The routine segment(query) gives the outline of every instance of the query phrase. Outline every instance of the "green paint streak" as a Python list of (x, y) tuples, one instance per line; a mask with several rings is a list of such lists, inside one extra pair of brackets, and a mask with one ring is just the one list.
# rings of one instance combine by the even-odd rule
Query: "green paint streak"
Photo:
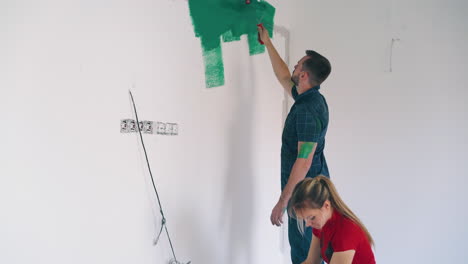
[(211, 50), (207, 50), (203, 49), (203, 53), (205, 68), (205, 84), (207, 88), (217, 87), (224, 85), (224, 67), (222, 57), (222, 52), (220, 44), (219, 46)]
[(298, 156), (298, 158), (302, 158), (307, 159), (313, 150), (314, 147), (316, 143), (314, 142), (304, 142), (301, 146)]
[(258, 35), (256, 34), (250, 34), (248, 35), (249, 51), (249, 55), (254, 55), (263, 53), (265, 50), (265, 46), (259, 43), (258, 40)]
[(229, 31), (225, 32), (222, 36), (223, 42), (228, 42), (239, 41), (241, 39), (240, 36), (237, 36), (233, 35), (232, 31)]
[(267, 2), (263, 0), (257, 1), (253, 1), (248, 5), (242, 0), (190, 0), (189, 3), (190, 14), (194, 28), (195, 36), (200, 38), (202, 47), (205, 66), (206, 88), (216, 87), (224, 85), (224, 68), (222, 55), (221, 42), (231, 42), (240, 40), (242, 35), (247, 35), (249, 46), (249, 54), (252, 55), (263, 53), (266, 48), (258, 42), (256, 25), (260, 22), (270, 33), (270, 37), (273, 37), (275, 8)]

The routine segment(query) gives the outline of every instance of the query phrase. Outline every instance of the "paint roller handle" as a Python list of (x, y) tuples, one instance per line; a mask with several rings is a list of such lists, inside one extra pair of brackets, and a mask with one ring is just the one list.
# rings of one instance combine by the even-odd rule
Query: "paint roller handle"
[(262, 23), (258, 24), (257, 25), (258, 29), (259, 27), (258, 31), (259, 29), (258, 35), (258, 39), (259, 43), (263, 45), (265, 44), (264, 41), (262, 41), (260, 33), (260, 28), (263, 32), (264, 29), (265, 31), (265, 29)]

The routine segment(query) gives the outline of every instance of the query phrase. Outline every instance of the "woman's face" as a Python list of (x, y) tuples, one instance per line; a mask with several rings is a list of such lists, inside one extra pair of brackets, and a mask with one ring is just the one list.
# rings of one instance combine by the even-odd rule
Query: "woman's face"
[(296, 214), (299, 220), (304, 220), (306, 224), (306, 226), (311, 227), (315, 229), (322, 229), (326, 222), (331, 218), (333, 210), (332, 209), (330, 202), (327, 200), (322, 207), (323, 208), (317, 209), (305, 208), (299, 211), (296, 211)]

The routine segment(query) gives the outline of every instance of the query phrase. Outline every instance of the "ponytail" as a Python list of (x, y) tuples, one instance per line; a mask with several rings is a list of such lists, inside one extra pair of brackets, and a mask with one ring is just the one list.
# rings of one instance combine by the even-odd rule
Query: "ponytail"
[[(288, 212), (290, 216), (296, 218), (295, 211), (300, 210), (305, 208), (318, 209), (322, 208), (323, 205), (326, 200), (330, 201), (332, 207), (344, 216), (348, 218), (359, 226), (365, 233), (370, 244), (374, 246), (374, 241), (368, 230), (360, 220), (344, 202), (339, 195), (334, 185), (328, 177), (320, 175), (313, 178), (306, 178), (296, 185), (288, 205)], [(303, 230), (303, 222), (301, 222), (300, 230)]]

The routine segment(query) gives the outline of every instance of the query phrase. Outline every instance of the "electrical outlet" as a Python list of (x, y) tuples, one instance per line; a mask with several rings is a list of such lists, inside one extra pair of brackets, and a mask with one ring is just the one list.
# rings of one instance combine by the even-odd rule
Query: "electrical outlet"
[(122, 119), (120, 125), (120, 132), (122, 133), (126, 133), (130, 132), (127, 130), (129, 129), (128, 127), (128, 123), (130, 119)]
[(134, 120), (129, 120), (128, 125), (129, 128), (128, 129), (129, 133), (136, 132), (137, 130), (136, 125), (136, 121)]
[(172, 135), (172, 130), (173, 124), (171, 123), (166, 123), (165, 132), (164, 131), (165, 135)]
[(130, 133), (135, 132), (137, 131), (136, 126), (136, 121), (132, 119), (122, 119), (120, 125), (120, 129), (121, 133)]
[(166, 135), (177, 135), (178, 133), (178, 125), (175, 123), (167, 123), (166, 126)]
[(161, 135), (165, 135), (166, 128), (166, 124), (162, 122), (157, 122), (157, 134)]
[(152, 134), (153, 132), (153, 122), (151, 121), (142, 121), (143, 125), (142, 124), (142, 129), (141, 129), (143, 133)]
[[(178, 135), (178, 125), (175, 123), (171, 123), (157, 122), (144, 120), (139, 122), (139, 127), (141, 132), (147, 134), (170, 135)], [(122, 119), (120, 123), (120, 133), (137, 133), (138, 131), (137, 125), (135, 120), (131, 119)]]

